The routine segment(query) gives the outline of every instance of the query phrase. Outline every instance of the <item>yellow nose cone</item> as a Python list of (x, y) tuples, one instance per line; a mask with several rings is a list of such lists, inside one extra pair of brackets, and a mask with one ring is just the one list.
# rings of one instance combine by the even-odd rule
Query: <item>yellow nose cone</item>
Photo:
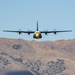
[(39, 38), (39, 33), (36, 33), (36, 38)]

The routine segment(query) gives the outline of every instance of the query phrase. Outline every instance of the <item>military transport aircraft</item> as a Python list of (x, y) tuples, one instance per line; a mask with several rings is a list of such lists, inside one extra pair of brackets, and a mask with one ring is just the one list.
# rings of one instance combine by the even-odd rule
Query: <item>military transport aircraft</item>
[(61, 32), (71, 32), (73, 30), (69, 30), (57, 31), (58, 30), (52, 31), (39, 31), (38, 28), (38, 20), (37, 22), (37, 26), (36, 31), (20, 31), (22, 30), (17, 31), (7, 30), (2, 30), (5, 32), (13, 32), (21, 34), (22, 33), (27, 33), (29, 35), (33, 33), (33, 35), (34, 33), (33, 38), (39, 39), (42, 38), (42, 34), (43, 32), (46, 36), (48, 33), (54, 33), (55, 34)]

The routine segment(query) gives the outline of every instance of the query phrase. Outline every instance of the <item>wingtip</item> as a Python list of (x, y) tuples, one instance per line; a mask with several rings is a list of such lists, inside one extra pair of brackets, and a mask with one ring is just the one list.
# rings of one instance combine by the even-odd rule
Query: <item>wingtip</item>
[(72, 32), (72, 30), (68, 30), (71, 32)]
[(2, 31), (5, 32), (5, 30)]

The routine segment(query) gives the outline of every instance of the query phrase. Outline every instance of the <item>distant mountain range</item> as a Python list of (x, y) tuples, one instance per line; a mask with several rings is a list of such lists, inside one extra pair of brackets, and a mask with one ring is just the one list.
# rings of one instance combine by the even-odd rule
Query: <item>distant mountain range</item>
[(51, 41), (47, 41), (37, 42), (33, 40), (31, 41), (18, 39), (14, 39), (0, 38), (0, 75), (75, 75), (75, 39), (71, 40), (67, 40)]

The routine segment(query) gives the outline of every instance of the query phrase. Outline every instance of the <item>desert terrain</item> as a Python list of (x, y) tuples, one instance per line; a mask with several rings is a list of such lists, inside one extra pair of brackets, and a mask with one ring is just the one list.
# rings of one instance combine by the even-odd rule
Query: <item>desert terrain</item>
[(65, 40), (49, 41), (44, 41), (38, 42), (33, 40), (31, 41), (19, 39), (14, 39), (0, 38), (0, 75), (75, 75), (75, 39), (69, 40)]

